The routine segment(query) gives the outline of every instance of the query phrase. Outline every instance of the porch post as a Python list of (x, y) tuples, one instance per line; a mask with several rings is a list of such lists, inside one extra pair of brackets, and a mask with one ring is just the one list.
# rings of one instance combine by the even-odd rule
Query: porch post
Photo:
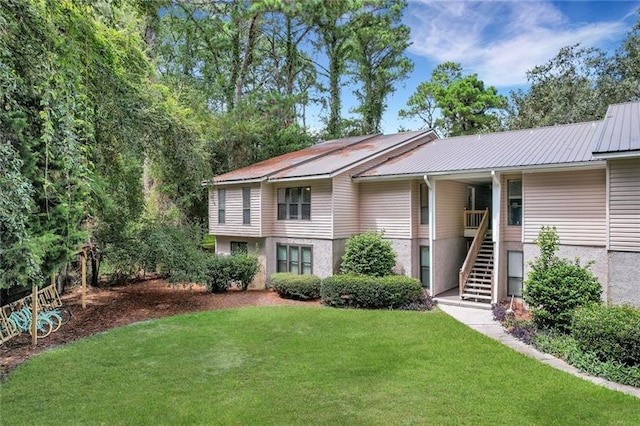
[(429, 293), (433, 298), (434, 294), (433, 292), (434, 280), (434, 267), (433, 256), (434, 258), (433, 242), (435, 231), (435, 205), (434, 182), (430, 181), (428, 175), (424, 175), (423, 178), (428, 188), (429, 218), (429, 289)]
[(500, 238), (501, 210), (501, 189), (500, 174), (493, 171), (491, 171), (492, 181), (492, 240), (494, 244), (494, 269), (492, 287), (492, 303), (498, 303), (498, 297), (499, 279), (500, 271), (500, 247), (501, 249)]

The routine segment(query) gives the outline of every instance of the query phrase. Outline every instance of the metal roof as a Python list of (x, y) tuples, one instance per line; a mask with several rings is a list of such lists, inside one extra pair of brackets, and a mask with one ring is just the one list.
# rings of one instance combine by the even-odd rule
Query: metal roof
[(252, 180), (266, 180), (291, 179), (322, 175), (328, 175), (370, 158), (387, 150), (433, 132), (429, 131), (418, 131), (386, 135), (371, 135), (339, 139), (320, 143), (304, 149), (279, 156), (245, 167), (214, 177), (213, 183), (228, 183)]
[(512, 168), (583, 163), (593, 161), (592, 150), (594, 140), (602, 125), (601, 121), (581, 123), (531, 129), (439, 139), (373, 167), (357, 177), (373, 177), (413, 175), (437, 173), (474, 172)]
[(616, 156), (631, 154), (640, 155), (640, 103), (636, 102), (610, 105), (608, 109), (603, 123), (602, 130), (597, 140), (593, 153), (597, 157), (606, 157), (612, 154), (617, 154)]

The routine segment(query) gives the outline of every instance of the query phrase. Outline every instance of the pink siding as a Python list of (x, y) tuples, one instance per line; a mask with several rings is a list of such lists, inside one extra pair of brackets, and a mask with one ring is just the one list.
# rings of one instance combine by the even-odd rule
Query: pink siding
[(359, 208), (360, 220), (360, 232), (371, 230), (380, 231), (385, 230), (385, 238), (411, 238), (410, 212), (411, 206), (411, 181), (391, 181), (381, 182), (376, 182), (360, 182), (360, 204)]
[(434, 239), (442, 239), (460, 237), (464, 236), (463, 217), (464, 208), (467, 202), (468, 190), (468, 184), (454, 181), (439, 180), (435, 182), (435, 213), (436, 217), (435, 226), (436, 226)]
[(359, 184), (352, 181), (349, 175), (346, 173), (333, 178), (333, 197), (332, 202), (333, 210), (332, 214), (333, 218), (333, 238), (346, 238), (358, 232), (359, 228), (359, 217), (358, 213), (359, 195)]
[[(273, 219), (272, 234), (278, 237), (315, 238), (324, 238), (328, 239), (332, 238), (332, 186), (331, 179), (321, 179), (317, 180), (283, 182), (270, 185), (273, 201), (270, 208)], [(311, 186), (311, 220), (277, 220), (277, 188), (298, 187), (300, 186)], [(269, 207), (265, 205), (265, 210)]]
[(522, 242), (522, 226), (512, 226), (508, 225), (508, 180), (522, 179), (522, 173), (517, 174), (510, 174), (501, 176), (501, 198), (500, 202), (501, 210), (500, 214), (501, 218), (500, 224), (501, 226), (501, 241), (518, 242)]
[(640, 252), (640, 159), (629, 159), (625, 160), (609, 160), (609, 250)]
[[(230, 235), (252, 237), (260, 237), (261, 221), (260, 196), (260, 186), (256, 184), (247, 185), (215, 186), (210, 189), (209, 194), (209, 233), (215, 235)], [(242, 189), (247, 187), (251, 189), (251, 200), (250, 204), (251, 214), (251, 224), (247, 225), (243, 224), (243, 200)], [(225, 224), (218, 224), (218, 188), (226, 189)]]
[(537, 237), (542, 225), (556, 226), (561, 245), (573, 245), (606, 246), (606, 194), (605, 169), (589, 170), (528, 173), (523, 174), (523, 204), (524, 242), (533, 242)]

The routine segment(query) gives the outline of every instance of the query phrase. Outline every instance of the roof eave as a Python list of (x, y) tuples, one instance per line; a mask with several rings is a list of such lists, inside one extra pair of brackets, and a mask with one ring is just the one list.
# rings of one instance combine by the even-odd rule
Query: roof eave
[(640, 150), (628, 150), (630, 151), (625, 151), (603, 152), (595, 152), (592, 154), (594, 158), (605, 160), (608, 159), (617, 159), (632, 158), (636, 158), (640, 157)]
[(420, 172), (401, 174), (373, 176), (360, 176), (352, 178), (354, 181), (399, 180), (418, 177), (422, 178), (424, 175), (433, 176), (460, 175), (485, 174), (489, 174), (493, 171), (498, 172), (506, 172), (529, 171), (541, 170), (584, 169), (596, 169), (605, 167), (607, 163), (603, 160), (592, 160), (589, 161), (566, 163), (543, 164), (522, 166), (496, 167), (479, 169), (457, 170), (449, 170), (434, 172)]

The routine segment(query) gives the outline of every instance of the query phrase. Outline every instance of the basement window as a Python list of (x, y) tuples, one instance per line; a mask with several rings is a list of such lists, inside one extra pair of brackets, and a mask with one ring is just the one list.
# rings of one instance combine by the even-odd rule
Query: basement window
[(277, 272), (288, 272), (294, 274), (309, 275), (313, 273), (312, 268), (312, 247), (308, 246), (283, 245), (277, 244), (276, 248), (277, 252)]
[(508, 296), (522, 297), (523, 283), (523, 269), (524, 271), (523, 255), (523, 251), (507, 251), (508, 261), (507, 269), (508, 281)]

